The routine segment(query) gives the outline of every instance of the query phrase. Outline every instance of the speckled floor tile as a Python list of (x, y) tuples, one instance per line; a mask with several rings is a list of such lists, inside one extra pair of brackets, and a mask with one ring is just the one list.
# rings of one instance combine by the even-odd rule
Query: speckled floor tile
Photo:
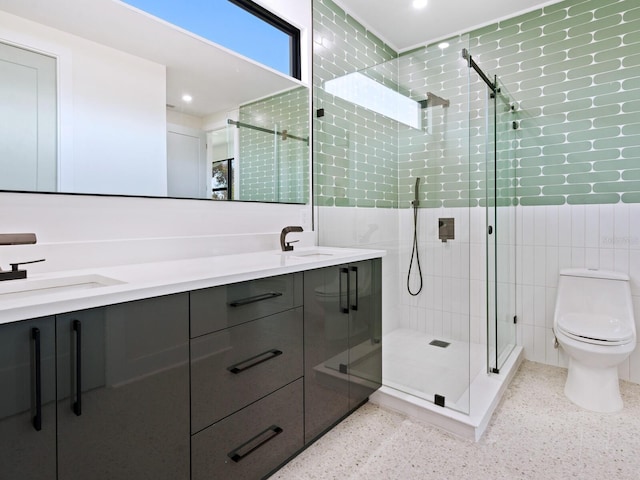
[(355, 480), (505, 479), (548, 480), (578, 479), (583, 480), (640, 480), (640, 385), (621, 381), (621, 392), (626, 406), (620, 413), (602, 414), (586, 411), (572, 404), (564, 395), (565, 369), (525, 361), (515, 376), (482, 439), (475, 444), (432, 427), (370, 404), (365, 405), (271, 477), (280, 480), (344, 479)]

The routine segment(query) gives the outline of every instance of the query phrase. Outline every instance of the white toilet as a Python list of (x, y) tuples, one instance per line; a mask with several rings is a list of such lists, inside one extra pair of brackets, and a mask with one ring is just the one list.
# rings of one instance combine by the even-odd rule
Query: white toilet
[(589, 410), (601, 412), (613, 412), (622, 409), (623, 405), (619, 390), (618, 371), (616, 367), (629, 356), (636, 346), (636, 332), (631, 293), (628, 276), (622, 273), (601, 270), (581, 269), (564, 269), (560, 273), (554, 318), (554, 333), (559, 344), (569, 356), (568, 376), (565, 386), (565, 394), (575, 404)]

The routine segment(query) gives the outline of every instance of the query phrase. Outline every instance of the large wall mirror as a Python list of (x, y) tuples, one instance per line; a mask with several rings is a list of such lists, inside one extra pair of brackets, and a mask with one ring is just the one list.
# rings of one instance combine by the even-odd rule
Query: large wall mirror
[(0, 0), (0, 190), (11, 191), (101, 194), (293, 203), (309, 203), (309, 89), (296, 79), (260, 64), (117, 0)]

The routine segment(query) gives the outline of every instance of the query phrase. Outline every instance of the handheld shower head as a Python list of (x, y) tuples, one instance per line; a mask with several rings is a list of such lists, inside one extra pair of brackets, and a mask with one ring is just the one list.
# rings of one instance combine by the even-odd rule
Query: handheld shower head
[(419, 200), (419, 191), (420, 177), (417, 177), (416, 179), (414, 191), (415, 195), (414, 200), (410, 203), (415, 207), (419, 206), (420, 201)]

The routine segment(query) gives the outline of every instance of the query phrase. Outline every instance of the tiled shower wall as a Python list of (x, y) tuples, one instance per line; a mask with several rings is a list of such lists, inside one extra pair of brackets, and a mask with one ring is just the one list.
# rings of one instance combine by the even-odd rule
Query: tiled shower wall
[[(640, 217), (640, 39), (640, 5), (634, 0), (569, 0), (470, 32), (469, 45), (475, 60), (490, 75), (497, 74), (517, 104), (516, 158), (519, 172), (515, 184), (519, 205), (516, 209), (518, 343), (524, 345), (527, 358), (551, 364), (566, 365), (566, 358), (553, 347), (552, 320), (559, 269), (566, 266), (614, 269), (631, 274), (636, 317), (640, 321), (640, 233), (636, 225)], [(411, 211), (407, 208), (413, 196), (411, 170), (424, 179), (432, 175), (424, 195), (441, 192), (442, 198), (431, 197), (445, 213), (458, 211), (457, 205), (444, 206), (444, 201), (467, 201), (457, 183), (472, 181), (469, 198), (474, 198), (473, 187), (482, 192), (483, 171), (444, 172), (445, 165), (427, 164), (429, 155), (422, 153), (422, 146), (403, 142), (400, 130), (398, 140), (398, 170), (408, 170), (398, 175), (399, 243), (394, 252), (395, 284), (384, 286), (397, 290), (403, 309), (392, 309), (399, 318), (388, 319), (396, 326), (402, 324), (420, 329), (430, 328), (430, 319), (422, 309), (445, 304), (451, 296), (441, 278), (429, 278), (433, 290), (423, 299), (402, 298), (411, 242)], [(469, 259), (463, 254), (452, 262), (470, 262), (470, 305), (472, 319), (483, 310), (481, 265), (485, 260), (480, 236), (484, 230), (484, 208), (469, 209)], [(424, 242), (422, 255), (429, 267), (427, 275), (437, 274), (441, 259), (434, 252), (445, 247), (434, 240), (433, 219), (441, 212), (428, 208), (420, 212)], [(640, 383), (640, 353), (636, 353), (620, 368), (621, 377)], [(316, 187), (320, 205), (357, 205), (357, 201), (347, 195), (339, 203), (331, 192)], [(441, 66), (439, 77), (427, 80), (445, 85), (455, 66)], [(482, 327), (471, 323), (471, 340), (483, 340)], [(324, 231), (320, 223), (321, 241), (332, 242), (331, 232)], [(323, 28), (331, 27), (334, 38), (345, 32), (325, 22)], [(326, 209), (325, 224), (338, 227), (330, 222), (332, 209)], [(443, 333), (456, 328), (442, 324), (439, 328)], [(445, 198), (450, 191), (458, 191), (457, 198)], [(317, 169), (326, 159), (316, 156)], [(482, 133), (471, 124), (471, 135)], [(404, 164), (403, 155), (415, 156)], [(343, 222), (343, 229), (356, 228)], [(409, 54), (398, 57), (400, 64)], [(446, 157), (432, 150), (438, 158)]]
[[(238, 120), (243, 123), (278, 132), (286, 131), (287, 135), (277, 135), (241, 126), (238, 137), (240, 162), (239, 163), (240, 199), (245, 200), (275, 202), (305, 203), (308, 198), (309, 187), (306, 167), (309, 156), (308, 133), (309, 129), (308, 102), (308, 91), (306, 87), (300, 87), (240, 107)], [(290, 138), (291, 134), (300, 138)]]
[(475, 59), (489, 75), (496, 73), (519, 103), (520, 122), (518, 156), (518, 195), (521, 205), (608, 204), (640, 202), (640, 13), (640, 4), (635, 0), (568, 0), (484, 28), (471, 34), (470, 49)]
[(377, 38), (330, 0), (314, 0), (314, 81), (314, 164), (315, 204), (321, 206), (344, 206), (390, 208), (397, 206), (398, 171), (397, 166), (397, 123), (387, 117), (328, 94), (323, 88), (326, 81), (375, 66), (397, 57), (397, 53)]

